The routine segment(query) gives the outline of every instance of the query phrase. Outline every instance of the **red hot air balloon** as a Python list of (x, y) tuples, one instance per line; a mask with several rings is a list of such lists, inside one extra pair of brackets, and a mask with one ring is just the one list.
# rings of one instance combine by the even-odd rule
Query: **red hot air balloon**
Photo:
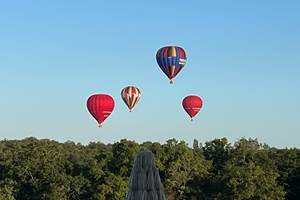
[(156, 58), (158, 64), (161, 69), (166, 75), (170, 80), (170, 83), (173, 83), (172, 80), (182, 69), (186, 63), (186, 54), (183, 48), (175, 46), (167, 46), (161, 48), (157, 51)]
[(191, 122), (192, 121), (194, 116), (199, 112), (202, 107), (203, 102), (199, 96), (191, 95), (185, 97), (182, 102), (182, 105), (184, 109), (188, 114), (191, 118)]
[(93, 117), (95, 118), (99, 125), (99, 127), (101, 127), (103, 122), (112, 112), (114, 108), (114, 101), (112, 97), (108, 95), (104, 94), (96, 94), (91, 96), (90, 96), (87, 101), (87, 106), (88, 110)]
[(123, 88), (121, 92), (121, 96), (123, 100), (126, 104), (131, 112), (134, 106), (136, 105), (140, 98), (141, 94), (140, 90), (136, 87), (132, 86), (128, 86), (128, 87)]

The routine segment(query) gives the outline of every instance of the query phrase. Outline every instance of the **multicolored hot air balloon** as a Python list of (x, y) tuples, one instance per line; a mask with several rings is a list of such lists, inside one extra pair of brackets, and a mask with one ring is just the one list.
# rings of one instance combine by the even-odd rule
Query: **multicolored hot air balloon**
[(191, 118), (191, 121), (193, 121), (193, 117), (199, 112), (202, 107), (203, 103), (200, 97), (199, 96), (191, 95), (185, 97), (182, 102), (182, 105), (184, 109), (188, 114)]
[(87, 101), (87, 106), (88, 110), (93, 117), (95, 118), (99, 125), (99, 127), (101, 127), (103, 122), (112, 112), (114, 108), (114, 101), (112, 97), (108, 95), (104, 94), (96, 94), (91, 96), (90, 96)]
[(121, 96), (123, 100), (128, 107), (130, 111), (131, 112), (133, 108), (137, 103), (139, 100), (141, 96), (141, 92), (140, 91), (137, 87), (133, 86), (128, 86), (124, 88), (123, 88), (121, 92)]
[(179, 73), (186, 63), (186, 54), (183, 48), (175, 46), (168, 46), (160, 48), (157, 52), (156, 57), (156, 59), (158, 64), (161, 69), (167, 76), (170, 80), (170, 83), (173, 83), (172, 80), (175, 76)]

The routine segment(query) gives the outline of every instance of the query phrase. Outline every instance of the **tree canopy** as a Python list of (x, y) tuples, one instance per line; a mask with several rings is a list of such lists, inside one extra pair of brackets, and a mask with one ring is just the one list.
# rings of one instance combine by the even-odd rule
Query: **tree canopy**
[(142, 150), (151, 150), (155, 156), (155, 163), (160, 175), (165, 191), (167, 199), (186, 200), (208, 199), (206, 200), (226, 199), (249, 200), (281, 200), (285, 199), (292, 200), (300, 199), (300, 149), (293, 148), (287, 149), (272, 148), (253, 139), (241, 139), (232, 144), (225, 138), (215, 139), (202, 144), (195, 140), (191, 147), (186, 142), (171, 139), (162, 144), (155, 142), (145, 142), (141, 144), (124, 139), (113, 144), (104, 144), (100, 142), (94, 142), (84, 145), (70, 141), (62, 143), (46, 139), (27, 138), (22, 140), (0, 140), (0, 200), (82, 200), (120, 200), (125, 198), (128, 188), (128, 183), (135, 156)]

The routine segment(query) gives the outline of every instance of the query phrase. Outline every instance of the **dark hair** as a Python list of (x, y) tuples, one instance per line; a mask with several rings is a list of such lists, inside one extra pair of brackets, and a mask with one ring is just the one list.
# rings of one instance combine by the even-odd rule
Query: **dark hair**
[(163, 190), (163, 186), (162, 186), (158, 170), (155, 166), (154, 156), (151, 151), (141, 151), (136, 157), (134, 163), (129, 182), (129, 190), (126, 197), (126, 200), (166, 200)]

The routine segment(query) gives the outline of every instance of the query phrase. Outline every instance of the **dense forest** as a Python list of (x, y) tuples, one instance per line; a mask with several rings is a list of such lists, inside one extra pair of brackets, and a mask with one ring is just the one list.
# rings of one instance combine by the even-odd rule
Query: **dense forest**
[(39, 140), (34, 138), (27, 138), (23, 140), (0, 140), (0, 200), (75, 200), (79, 199), (86, 200), (123, 200), (127, 192), (128, 182), (135, 155), (142, 149), (149, 149), (154, 153), (156, 162), (165, 190), (166, 195), (169, 200), (193, 200), (202, 199), (215, 200), (224, 199), (247, 200), (261, 200), (300, 199), (300, 149), (279, 149), (270, 147), (265, 144), (260, 144), (257, 140), (243, 138), (231, 145), (226, 138), (218, 139), (203, 143), (194, 140), (192, 148), (186, 142), (170, 139), (164, 144), (149, 142), (139, 144), (133, 141), (122, 140), (113, 144), (105, 144), (98, 142), (94, 142), (87, 145), (71, 142), (61, 143), (46, 139)]

